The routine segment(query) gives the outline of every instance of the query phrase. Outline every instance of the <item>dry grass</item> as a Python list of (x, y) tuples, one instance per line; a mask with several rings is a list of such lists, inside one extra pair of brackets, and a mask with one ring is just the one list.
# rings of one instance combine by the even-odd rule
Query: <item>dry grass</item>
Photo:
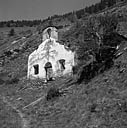
[[(116, 61), (114, 66), (108, 70), (90, 80), (89, 83), (82, 82), (81, 84), (73, 84), (68, 87), (70, 88), (63, 88), (67, 91), (60, 95), (56, 96), (47, 101), (46, 97), (49, 90), (53, 87), (58, 88), (62, 87), (66, 87), (68, 83), (68, 78), (66, 77), (58, 78), (54, 81), (49, 82), (48, 84), (44, 84), (41, 80), (36, 81), (32, 81), (26, 80), (27, 68), (27, 62), (29, 54), (36, 49), (36, 47), (40, 44), (39, 40), (39, 36), (32, 36), (27, 38), (28, 47), (25, 51), (20, 53), (14, 60), (7, 59), (3, 68), (2, 73), (0, 73), (0, 92), (1, 96), (0, 103), (0, 127), (10, 127), (15, 128), (16, 124), (17, 128), (21, 126), (21, 121), (16, 113), (2, 101), (2, 97), (6, 97), (8, 101), (16, 108), (21, 111), (29, 122), (29, 127), (32, 128), (93, 128), (127, 128), (127, 67), (127, 53), (125, 53), (120, 57)], [(10, 83), (6, 81), (12, 78), (18, 79), (18, 81)], [(11, 41), (7, 41), (5, 45), (0, 47), (2, 49), (7, 47)], [(35, 104), (28, 105), (37, 100), (42, 97), (44, 97)], [(16, 121), (12, 120), (15, 119)]]
[(22, 128), (22, 126), (20, 117), (15, 110), (3, 102), (3, 101), (0, 97), (0, 127), (3, 128)]
[[(2, 91), (4, 95), (8, 98), (10, 102), (23, 112), (29, 121), (29, 126), (32, 128), (37, 128), (41, 127), (50, 128), (62, 128), (60, 127), (69, 128), (123, 128), (127, 128), (127, 93), (127, 79), (126, 81), (127, 75), (127, 69), (126, 71), (127, 65), (127, 53), (126, 53), (116, 60), (115, 65), (110, 69), (92, 79), (88, 84), (83, 83), (71, 86), (67, 90), (63, 95), (56, 97), (51, 100), (47, 101), (46, 97), (36, 104), (23, 109), (22, 108), (27, 105), (41, 97), (46, 95), (46, 94), (51, 87), (58, 87), (63, 86), (63, 84), (67, 78), (59, 78), (55, 81), (51, 82), (46, 85), (40, 81), (33, 81), (21, 80), (18, 84), (14, 85), (10, 85), (9, 89), (7, 84), (6, 86), (1, 86)], [(121, 71), (124, 67), (123, 73)]]

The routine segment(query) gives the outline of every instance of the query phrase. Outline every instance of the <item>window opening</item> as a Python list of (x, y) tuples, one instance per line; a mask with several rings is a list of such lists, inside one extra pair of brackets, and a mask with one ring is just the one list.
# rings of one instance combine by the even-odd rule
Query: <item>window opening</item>
[(34, 65), (34, 73), (35, 75), (39, 74), (39, 65), (37, 64), (38, 65)]
[(59, 61), (61, 68), (60, 66), (61, 70), (65, 70), (65, 60), (64, 59), (60, 59)]
[(51, 30), (50, 27), (47, 31), (47, 32), (49, 36), (50, 39), (51, 35)]

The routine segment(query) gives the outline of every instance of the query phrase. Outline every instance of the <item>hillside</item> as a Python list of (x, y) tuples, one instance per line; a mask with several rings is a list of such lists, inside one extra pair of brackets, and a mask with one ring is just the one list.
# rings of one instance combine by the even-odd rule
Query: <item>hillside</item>
[[(0, 116), (3, 120), (2, 114), (10, 112), (11, 121), (8, 116), (3, 117), (5, 121), (0, 121), (1, 126), (3, 127), (7, 125), (10, 128), (14, 126), (17, 128), (22, 126), (24, 128), (37, 128), (42, 127), (47, 128), (115, 128), (127, 128), (127, 79), (127, 50), (121, 56), (114, 60), (114, 65), (108, 69), (103, 72), (98, 74), (87, 82), (84, 80), (79, 84), (73, 82), (73, 78), (64, 77), (58, 78), (54, 81), (45, 84), (40, 80), (31, 81), (26, 79), (27, 71), (27, 63), (29, 54), (35, 50), (41, 42), (41, 36), (39, 33), (38, 28), (32, 28), (27, 28), (23, 30), (17, 30), (15, 36), (9, 37), (5, 35), (0, 41), (0, 56), (1, 60), (0, 75), (0, 97), (1, 95), (0, 103), (2, 107), (0, 109)], [(106, 17), (110, 16), (108, 20), (115, 15), (118, 20), (117, 27), (115, 27), (115, 31), (124, 37), (127, 35), (127, 30), (126, 26), (127, 22), (126, 16), (127, 12), (127, 4), (115, 7), (108, 10), (104, 13), (100, 13), (88, 16), (83, 18), (79, 20), (74, 24), (61, 29), (59, 29), (60, 35), (60, 42), (66, 45), (70, 46), (70, 49), (77, 50), (79, 59), (84, 65), (89, 59), (88, 54), (85, 54), (86, 51), (92, 49), (96, 51), (96, 48), (98, 48), (98, 40), (92, 36), (97, 31), (100, 35), (105, 34), (103, 40), (102, 40), (105, 45), (120, 45), (119, 52), (127, 47), (127, 41), (121, 39), (121, 37), (115, 36), (117, 37), (111, 36), (111, 33), (114, 32), (114, 27), (112, 31), (112, 29), (104, 29), (108, 26), (103, 26), (103, 32), (101, 31), (102, 27), (99, 28), (98, 25), (94, 24), (98, 28), (93, 30), (92, 26), (91, 17), (97, 20), (93, 20), (98, 22), (98, 17), (104, 16), (104, 22)], [(59, 88), (63, 87), (65, 92), (49, 100), (48, 101), (46, 97), (51, 87)], [(17, 125), (14, 121), (13, 118), (17, 118)], [(115, 24), (114, 19), (111, 23)], [(107, 22), (110, 28), (111, 28), (109, 22)], [(88, 24), (86, 23), (91, 23), (89, 28)], [(7, 33), (11, 30), (9, 29), (6, 33)], [(79, 48), (78, 50), (75, 48)]]

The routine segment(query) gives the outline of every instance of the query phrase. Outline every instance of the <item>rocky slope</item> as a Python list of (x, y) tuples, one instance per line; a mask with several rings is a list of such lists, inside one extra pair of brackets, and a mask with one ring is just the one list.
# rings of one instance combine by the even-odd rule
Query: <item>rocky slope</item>
[[(1, 51), (1, 55), (6, 56), (4, 64), (1, 69), (0, 78), (0, 93), (1, 97), (5, 97), (7, 102), (11, 104), (12, 108), (9, 109), (15, 108), (20, 113), (19, 117), (19, 122), (23, 120), (27, 122), (21, 126), (25, 127), (36, 128), (42, 127), (47, 128), (94, 128), (126, 128), (127, 126), (127, 71), (127, 52), (125, 51), (123, 55), (116, 59), (113, 66), (111, 68), (96, 76), (87, 83), (83, 82), (80, 84), (71, 84), (72, 80), (65, 77), (58, 78), (54, 81), (49, 82), (48, 84), (44, 84), (41, 80), (34, 81), (30, 81), (26, 79), (27, 69), (27, 62), (28, 56), (40, 43), (40, 35), (37, 33), (33, 33), (27, 36), (24, 35), (25, 38), (20, 38), (16, 43), (15, 38), (7, 43), (7, 45), (3, 45), (0, 47)], [(119, 21), (119, 32), (125, 36), (127, 32), (126, 27), (126, 14), (127, 9), (126, 8), (127, 5), (122, 5), (124, 6), (112, 8), (109, 13), (115, 13), (121, 15), (124, 20)], [(46, 100), (47, 93), (51, 87), (61, 88), (60, 87), (64, 86), (65, 92), (59, 96), (55, 97), (48, 101)], [(122, 51), (127, 45), (126, 40), (122, 45), (120, 51)], [(2, 111), (9, 112), (2, 107), (0, 115), (1, 115)], [(5, 121), (10, 120), (8, 117), (4, 117)], [(0, 104), (5, 105), (2, 100), (0, 100)], [(23, 118), (20, 118), (22, 112)], [(68, 83), (71, 86), (67, 87)], [(11, 121), (13, 123), (13, 117)], [(17, 51), (14, 49), (18, 49)]]

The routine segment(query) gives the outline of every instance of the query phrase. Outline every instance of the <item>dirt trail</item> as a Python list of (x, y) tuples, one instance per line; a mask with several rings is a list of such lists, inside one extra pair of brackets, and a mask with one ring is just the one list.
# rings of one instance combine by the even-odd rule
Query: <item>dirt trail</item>
[(29, 122), (26, 118), (24, 114), (14, 106), (4, 97), (3, 96), (3, 101), (6, 105), (7, 103), (7, 106), (11, 107), (14, 111), (15, 110), (20, 117), (22, 121), (22, 128), (29, 128)]

